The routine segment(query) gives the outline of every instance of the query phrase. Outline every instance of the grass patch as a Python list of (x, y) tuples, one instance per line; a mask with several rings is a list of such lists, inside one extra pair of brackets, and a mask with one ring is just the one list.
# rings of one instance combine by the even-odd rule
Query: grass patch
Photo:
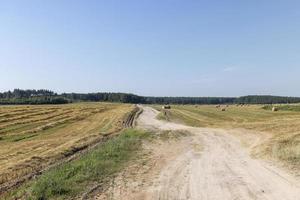
[(156, 118), (159, 120), (161, 120), (170, 121), (171, 115), (173, 113), (167, 110), (158, 109), (156, 109), (160, 111)]
[(278, 139), (278, 140), (273, 146), (272, 150), (273, 156), (279, 159), (289, 163), (299, 168), (300, 162), (300, 134), (297, 134), (292, 136), (283, 138), (284, 139)]
[(39, 134), (31, 134), (27, 135), (18, 135), (8, 136), (8, 140), (6, 137), (5, 139), (11, 142), (17, 142), (23, 140), (32, 138), (38, 135)]
[(177, 140), (183, 137), (185, 137), (191, 135), (191, 133), (187, 131), (183, 130), (165, 130), (160, 132), (156, 135), (151, 136), (154, 137), (155, 137), (155, 136), (162, 140), (162, 141)]
[(164, 120), (168, 121), (168, 119), (166, 115), (162, 112), (161, 112), (157, 115), (157, 119), (160, 120)]
[(193, 126), (198, 123), (198, 120), (194, 118), (193, 118), (189, 115), (184, 114), (177, 109), (167, 110), (163, 110), (159, 108), (161, 107), (156, 106), (152, 106), (156, 109), (161, 112), (157, 115), (157, 119), (160, 120), (170, 121), (179, 123), (183, 123), (187, 125)]
[[(29, 197), (25, 199), (37, 200), (56, 199), (72, 199), (83, 192), (87, 187), (93, 183), (105, 183), (114, 175), (122, 169), (126, 162), (136, 155), (137, 151), (141, 149), (142, 139), (146, 137), (147, 133), (132, 129), (128, 129), (118, 136), (112, 139), (76, 160), (62, 165), (52, 169), (44, 174), (29, 185), (19, 195)], [(17, 194), (14, 198), (19, 198)]]
[[(275, 107), (279, 109), (277, 110), (287, 111), (291, 111), (300, 112), (300, 105), (278, 105), (280, 106), (275, 106)], [(274, 106), (272, 105), (268, 105), (261, 107), (265, 110), (272, 110), (272, 109)]]

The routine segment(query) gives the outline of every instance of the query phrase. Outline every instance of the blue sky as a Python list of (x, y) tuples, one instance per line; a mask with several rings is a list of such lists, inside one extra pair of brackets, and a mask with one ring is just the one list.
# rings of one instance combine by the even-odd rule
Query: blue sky
[(300, 96), (300, 1), (284, 0), (253, 0), (249, 1), (231, 0), (125, 0), (91, 0), (87, 1), (81, 0), (27, 0), (0, 0), (0, 91), (16, 88), (46, 88), (61, 92), (94, 92), (98, 91), (129, 92), (144, 95), (169, 96), (238, 96), (252, 94), (264, 94)]

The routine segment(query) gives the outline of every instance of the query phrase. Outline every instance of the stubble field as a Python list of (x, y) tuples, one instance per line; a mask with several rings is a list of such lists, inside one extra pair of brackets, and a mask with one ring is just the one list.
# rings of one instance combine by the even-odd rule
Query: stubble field
[[(173, 121), (197, 127), (206, 127), (215, 128), (230, 129), (233, 134), (237, 132), (242, 141), (252, 147), (252, 153), (255, 155), (267, 158), (276, 159), (282, 161), (289, 167), (293, 168), (295, 172), (299, 172), (300, 160), (300, 118), (299, 105), (295, 104), (296, 105), (277, 105), (279, 112), (272, 112), (272, 106), (254, 105), (243, 106), (231, 105), (227, 107), (225, 105), (218, 108), (216, 106), (208, 105), (194, 106), (196, 105), (182, 105), (172, 106), (172, 110), (162, 110), (160, 106), (153, 106), (158, 110), (163, 111), (158, 117), (164, 120)], [(254, 145), (254, 140), (249, 139), (247, 133), (250, 133), (256, 141)], [(221, 111), (223, 107), (227, 111)]]
[(124, 121), (128, 114), (133, 110), (134, 106), (126, 104), (92, 103), (77, 103), (79, 104), (57, 105), (25, 106), (0, 106), (0, 185), (42, 169), (54, 163), (58, 160), (62, 159), (87, 146), (107, 135), (114, 133), (122, 129)]

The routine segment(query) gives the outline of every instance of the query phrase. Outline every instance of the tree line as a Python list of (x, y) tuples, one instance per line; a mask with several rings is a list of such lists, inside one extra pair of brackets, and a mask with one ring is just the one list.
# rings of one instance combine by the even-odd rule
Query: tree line
[(278, 96), (258, 95), (254, 95), (238, 97), (149, 97), (139, 96), (134, 94), (122, 93), (109, 93), (105, 92), (91, 93), (66, 93), (58, 94), (52, 91), (43, 89), (39, 90), (28, 90), (14, 89), (13, 91), (9, 91), (0, 93), (0, 104), (63, 104), (67, 103), (84, 101), (99, 102), (111, 102), (130, 103), (153, 104), (273, 104), (296, 103), (300, 103), (300, 97), (286, 97)]
[(298, 103), (300, 102), (300, 98), (298, 97), (286, 97), (280, 96), (262, 95), (248, 95), (250, 96), (245, 96), (237, 98), (236, 97), (235, 103), (252, 104), (283, 104), (294, 103)]
[(58, 97), (39, 97), (21, 98), (0, 98), (0, 105), (34, 105), (51, 104), (64, 104), (71, 103), (71, 101), (62, 97)]
[(98, 93), (86, 93), (88, 94), (82, 93), (64, 93), (60, 95), (63, 97), (69, 99), (73, 101), (88, 101), (99, 102), (97, 101), (106, 102), (112, 102), (131, 103), (145, 103), (144, 99), (145, 98), (137, 95), (125, 93), (109, 93), (105, 92), (101, 93), (100, 92)]
[(44, 89), (36, 90), (28, 90), (14, 89), (13, 91), (9, 91), (1, 93), (0, 94), (0, 98), (2, 99), (19, 98), (27, 98), (39, 96), (57, 96), (57, 93), (54, 92), (49, 90)]
[(145, 103), (152, 104), (232, 104), (236, 98), (220, 97), (144, 97)]
[(70, 100), (63, 97), (52, 91), (43, 89), (37, 90), (28, 90), (14, 89), (13, 91), (9, 91), (1, 93), (0, 94), (0, 105), (21, 104), (64, 104), (72, 102)]

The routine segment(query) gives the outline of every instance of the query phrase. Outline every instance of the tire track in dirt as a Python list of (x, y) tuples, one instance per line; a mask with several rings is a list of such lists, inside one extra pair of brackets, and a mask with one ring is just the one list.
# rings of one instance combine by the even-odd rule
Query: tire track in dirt
[[(164, 130), (182, 130), (191, 132), (193, 134), (179, 143), (162, 145), (158, 149), (152, 148), (153, 154), (158, 156), (153, 156), (151, 162), (158, 164), (144, 174), (141, 173), (131, 181), (130, 176), (126, 181), (132, 183), (128, 186), (123, 187), (119, 185), (122, 189), (118, 191), (118, 195), (113, 195), (113, 190), (110, 191), (111, 195), (109, 199), (156, 199), (165, 200), (169, 199), (174, 200), (178, 199), (203, 200), (284, 200), (296, 200), (300, 199), (300, 193), (299, 180), (282, 170), (264, 161), (251, 158), (246, 150), (241, 147), (240, 141), (226, 130), (218, 129), (200, 128), (196, 128), (174, 123), (157, 120), (156, 118), (158, 111), (148, 107), (143, 107), (143, 112), (138, 120), (139, 127), (157, 132)], [(147, 176), (144, 182), (137, 180)], [(173, 147), (176, 154), (171, 152)], [(135, 184), (134, 188), (130, 187)], [(148, 176), (151, 174), (152, 178)]]

